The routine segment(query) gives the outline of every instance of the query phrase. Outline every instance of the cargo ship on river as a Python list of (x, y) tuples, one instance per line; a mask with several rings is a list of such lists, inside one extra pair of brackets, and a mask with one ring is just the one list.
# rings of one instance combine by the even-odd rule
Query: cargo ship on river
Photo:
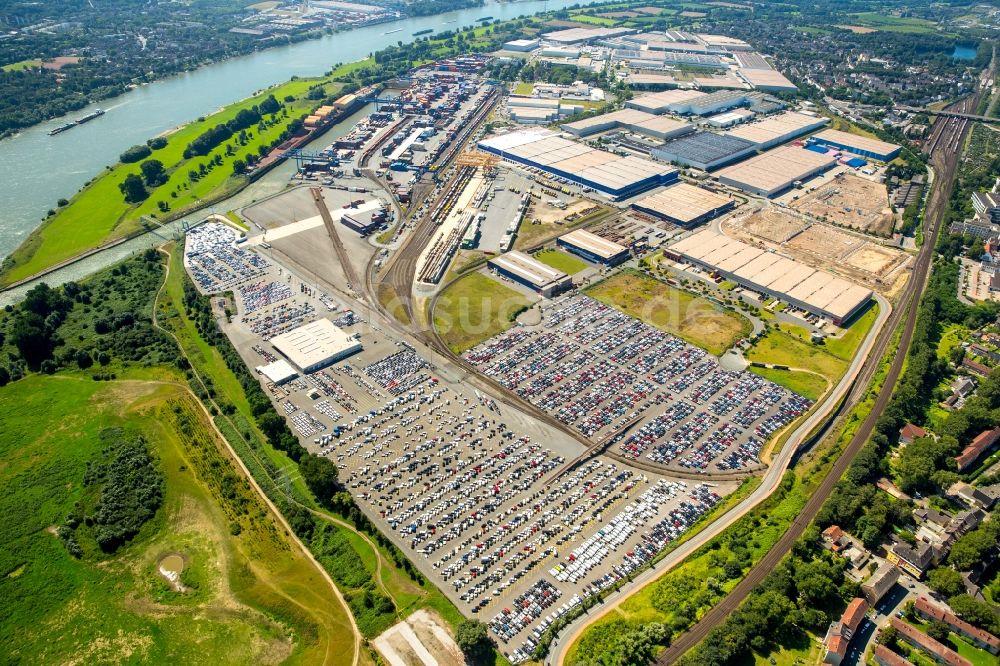
[(105, 114), (104, 110), (98, 108), (84, 116), (74, 121), (64, 124), (53, 129), (48, 132), (50, 136), (58, 134), (90, 121)]

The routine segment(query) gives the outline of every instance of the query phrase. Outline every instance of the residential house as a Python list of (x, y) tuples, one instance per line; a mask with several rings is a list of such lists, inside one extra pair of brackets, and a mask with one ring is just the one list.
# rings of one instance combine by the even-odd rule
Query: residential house
[(986, 377), (991, 373), (992, 369), (985, 365), (970, 358), (966, 357), (962, 359), (962, 367), (981, 377)]
[(836, 525), (832, 525), (822, 532), (823, 547), (847, 559), (855, 569), (859, 569), (865, 565), (870, 558), (871, 554), (863, 545)]
[(977, 436), (956, 458), (957, 467), (959, 472), (964, 472), (973, 466), (981, 456), (993, 447), (1000, 439), (1000, 426), (991, 430), (984, 431)]
[(895, 585), (899, 578), (899, 569), (891, 563), (887, 562), (883, 562), (869, 578), (862, 584), (861, 589), (863, 595), (869, 604), (873, 606)]
[(890, 625), (897, 630), (900, 640), (925, 653), (935, 661), (950, 666), (973, 666), (970, 661), (953, 650), (907, 623), (893, 616), (890, 620)]
[(976, 382), (968, 376), (959, 376), (950, 384), (950, 388), (953, 394), (963, 399), (971, 395), (976, 390)]
[(992, 507), (994, 503), (994, 497), (987, 493), (965, 482), (960, 481), (951, 485), (947, 491), (947, 495), (954, 498), (963, 503), (971, 509), (980, 509), (988, 512)]
[(875, 663), (881, 666), (914, 666), (911, 662), (891, 650), (884, 645), (880, 644), (875, 646), (873, 656)]
[(935, 553), (930, 544), (919, 540), (913, 547), (904, 542), (896, 542), (889, 548), (886, 559), (903, 571), (918, 579), (922, 577), (928, 568), (935, 563)]
[(909, 444), (916, 439), (926, 437), (928, 436), (928, 432), (922, 428), (911, 423), (906, 423), (899, 431), (899, 442), (903, 444)]
[(839, 620), (831, 623), (824, 640), (826, 651), (824, 662), (833, 666), (839, 666), (845, 655), (851, 640), (863, 620), (868, 609), (868, 603), (864, 598), (856, 597), (850, 602)]
[(948, 609), (933, 604), (923, 596), (915, 601), (914, 608), (918, 615), (930, 621), (935, 620), (945, 623), (955, 633), (967, 638), (979, 647), (995, 655), (1000, 654), (1000, 639), (985, 630), (976, 627), (960, 619)]

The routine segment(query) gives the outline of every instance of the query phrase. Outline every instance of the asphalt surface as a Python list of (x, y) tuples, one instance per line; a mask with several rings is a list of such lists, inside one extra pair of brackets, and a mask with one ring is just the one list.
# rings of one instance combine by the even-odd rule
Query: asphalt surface
[[(888, 325), (884, 327), (866, 364), (867, 370), (852, 392), (855, 403), (863, 393), (886, 351), (900, 320), (905, 316), (905, 322), (900, 343), (886, 378), (873, 407), (848, 445), (781, 539), (749, 572), (743, 580), (718, 604), (714, 607), (690, 630), (676, 639), (656, 660), (659, 665), (671, 664), (705, 638), (711, 630), (718, 626), (781, 561), (814, 518), (854, 458), (869, 438), (878, 419), (888, 405), (902, 370), (914, 331), (920, 295), (924, 290), (932, 263), (941, 220), (946, 209), (956, 175), (959, 155), (953, 146), (960, 145), (968, 125), (967, 120), (948, 117), (935, 131), (930, 144), (931, 160), (937, 171), (934, 189), (927, 206), (924, 244), (919, 253), (912, 276)], [(976, 106), (978, 95), (951, 106), (961, 113)]]

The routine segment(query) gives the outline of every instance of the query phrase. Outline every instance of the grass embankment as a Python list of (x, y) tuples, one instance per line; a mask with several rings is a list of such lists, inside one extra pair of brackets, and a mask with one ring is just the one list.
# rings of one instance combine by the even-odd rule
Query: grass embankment
[(862, 342), (868, 334), (878, 317), (879, 308), (876, 303), (859, 317), (844, 331), (837, 336), (827, 337), (823, 344), (813, 344), (808, 330), (785, 322), (772, 327), (761, 340), (757, 341), (747, 355), (750, 361), (787, 366), (793, 370), (751, 367), (751, 371), (814, 401), (835, 385), (836, 381), (844, 374)]
[(632, 269), (626, 269), (588, 288), (585, 292), (592, 297), (615, 307), (630, 315), (677, 336), (718, 356), (722, 354), (738, 340), (750, 334), (752, 327), (748, 319), (706, 299), (676, 288), (666, 283)]
[(546, 249), (539, 252), (535, 255), (536, 259), (545, 264), (569, 275), (573, 275), (587, 268), (586, 262), (563, 251), (552, 249)]
[[(283, 660), (299, 663), (351, 663), (351, 654), (339, 647), (352, 641), (345, 615), (318, 572), (287, 538), (223, 449), (200, 407), (183, 386), (140, 379), (99, 383), (74, 372), (52, 376), (32, 375), (0, 390), (0, 458), (0, 504), (7, 519), (0, 528), (0, 594), (5, 600), (0, 636), (10, 658), (38, 663), (58, 663), (76, 660), (94, 663), (127, 659), (149, 663), (169, 662), (254, 663)], [(129, 544), (110, 557), (82, 538), (83, 557), (72, 558), (54, 532), (85, 493), (81, 484), (89, 463), (99, 456), (103, 442), (97, 435), (107, 427), (122, 427), (142, 434), (155, 451), (166, 484), (163, 507)], [(187, 591), (177, 593), (157, 571), (160, 558), (173, 552), (181, 554), (186, 563), (180, 579)]]
[[(159, 312), (162, 323), (173, 332), (194, 368), (211, 386), (218, 401), (234, 405), (235, 413), (215, 420), (265, 492), (308, 508), (329, 526), (311, 545), (319, 560), (335, 580), (354, 612), (359, 629), (368, 639), (376, 636), (397, 620), (423, 608), (431, 608), (454, 626), (463, 619), (458, 611), (437, 588), (425, 581), (416, 582), (396, 564), (397, 553), (393, 553), (384, 543), (354, 528), (346, 517), (338, 515), (316, 504), (297, 470), (296, 464), (283, 452), (272, 447), (256, 425), (249, 402), (237, 377), (227, 365), (219, 349), (207, 343), (199, 333), (197, 325), (188, 315), (183, 305), (185, 276), (181, 251), (171, 251), (170, 256), (170, 272), (160, 301)], [(392, 600), (395, 609), (382, 612), (376, 607), (367, 607), (364, 600), (372, 598), (373, 586)]]
[[(309, 88), (322, 83), (327, 95), (333, 95), (340, 85), (325, 79), (297, 79), (268, 89), (255, 96), (230, 105), (215, 113), (184, 126), (166, 136), (167, 146), (152, 152), (148, 159), (160, 160), (169, 176), (160, 186), (148, 188), (149, 196), (138, 204), (128, 204), (118, 186), (131, 174), (141, 175), (140, 163), (127, 164), (119, 163), (99, 174), (64, 206), (43, 222), (5, 262), (0, 272), (0, 284), (8, 284), (30, 276), (89, 250), (140, 230), (142, 215), (173, 219), (210, 201), (229, 195), (247, 184), (248, 177), (234, 174), (233, 163), (236, 159), (246, 160), (247, 154), (258, 155), (260, 147), (269, 146), (287, 130), (290, 123), (318, 106), (321, 101), (308, 99)], [(275, 121), (261, 131), (262, 124), (250, 127), (245, 145), (239, 145), (235, 135), (205, 156), (184, 157), (185, 150), (192, 141), (211, 128), (234, 119), (239, 112), (259, 104), (272, 94), (285, 107), (275, 115)], [(200, 165), (210, 165), (216, 154), (222, 161), (195, 178), (191, 177), (190, 171), (200, 172)], [(226, 145), (232, 145), (234, 153), (226, 155)], [(159, 208), (160, 201), (169, 207), (166, 213)], [(290, 95), (294, 101), (284, 101)]]
[(878, 306), (874, 305), (866, 312), (856, 319), (847, 330), (838, 337), (830, 337), (822, 344), (812, 344), (810, 332), (802, 327), (787, 323), (771, 324), (770, 329), (760, 340), (756, 341), (746, 357), (755, 362), (782, 365), (794, 369), (804, 370), (820, 375), (828, 380), (832, 386), (846, 371), (858, 348), (871, 329), (878, 316)]
[(830, 386), (829, 382), (823, 377), (807, 372), (782, 370), (766, 368), (759, 368), (750, 366), (749, 370), (812, 401), (816, 401)]
[(432, 315), (435, 329), (443, 340), (454, 353), (462, 353), (483, 341), (511, 327), (516, 316), (531, 304), (531, 300), (523, 294), (491, 277), (478, 272), (473, 272), (457, 280), (440, 295)]

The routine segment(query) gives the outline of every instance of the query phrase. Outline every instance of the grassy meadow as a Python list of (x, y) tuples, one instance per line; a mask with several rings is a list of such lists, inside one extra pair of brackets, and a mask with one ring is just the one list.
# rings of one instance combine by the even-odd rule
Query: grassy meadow
[(711, 302), (629, 268), (588, 288), (585, 292), (592, 297), (619, 309), (629, 315), (633, 316), (719, 356), (751, 332), (751, 322), (744, 317)]
[[(10, 663), (62, 663), (77, 660), (93, 663), (123, 660), (151, 663), (350, 663), (352, 636), (342, 610), (314, 567), (294, 547), (226, 455), (201, 408), (182, 384), (139, 378), (100, 383), (77, 373), (60, 373), (53, 376), (31, 375), (0, 390), (0, 459), (0, 494), (4, 515), (20, 517), (0, 526), (0, 594), (5, 600), (0, 632)], [(70, 555), (54, 531), (81, 498), (83, 477), (89, 463), (100, 454), (99, 432), (111, 426), (141, 433), (152, 446), (165, 480), (164, 505), (131, 542), (110, 557), (82, 542), (84, 553), (79, 560)], [(186, 591), (177, 591), (156, 571), (162, 556), (177, 553), (186, 561), (180, 580)]]

